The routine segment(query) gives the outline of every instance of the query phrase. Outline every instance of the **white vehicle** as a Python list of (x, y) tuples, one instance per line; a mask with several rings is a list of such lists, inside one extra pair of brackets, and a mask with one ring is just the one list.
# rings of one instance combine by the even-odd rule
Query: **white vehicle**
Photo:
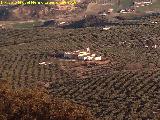
[(60, 25), (65, 24), (65, 22), (61, 22), (59, 23)]

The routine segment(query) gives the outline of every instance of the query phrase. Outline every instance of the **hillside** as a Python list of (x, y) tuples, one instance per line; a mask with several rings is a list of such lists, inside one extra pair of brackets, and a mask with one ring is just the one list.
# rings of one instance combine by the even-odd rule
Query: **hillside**
[[(50, 5), (46, 4), (34, 5), (1, 5), (0, 8), (0, 21), (4, 21), (5, 20), (9, 21), (12, 20), (17, 21), (44, 19), (42, 20), (55, 19), (59, 21), (67, 21), (78, 20), (84, 18), (85, 15), (91, 15), (89, 14), (96, 15), (100, 12), (105, 11), (110, 8), (113, 8), (115, 13), (116, 13), (122, 9), (128, 8), (133, 5), (133, 1), (131, 0), (120, 0), (118, 3), (118, 0), (112, 0), (110, 1), (106, 0), (108, 2), (104, 2), (105, 0), (102, 0), (102, 2), (99, 2), (95, 3), (95, 0), (80, 0), (82, 1), (77, 1), (77, 4), (73, 5), (53, 5), (55, 4)], [(136, 12), (145, 13), (146, 11), (159, 12), (159, 7), (160, 9), (159, 2), (154, 0), (152, 5), (136, 8)], [(54, 2), (57, 0), (36, 0), (36, 2), (44, 2), (42, 3), (50, 2)], [(7, 1), (13, 2), (13, 0), (9, 0)], [(101, 5), (104, 3), (106, 3), (106, 5)], [(27, 0), (23, 1), (26, 2), (27, 2)]]
[(54, 96), (50, 96), (47, 91), (43, 88), (41, 87), (35, 87), (31, 89), (21, 88), (23, 89), (12, 89), (11, 83), (10, 85), (9, 82), (4, 80), (0, 80), (0, 102), (1, 100), (0, 109), (0, 119), (3, 120), (33, 120), (37, 119), (46, 120), (76, 120), (80, 118), (82, 119), (80, 120), (95, 120), (92, 118), (94, 118), (88, 110), (84, 107), (74, 103), (73, 102), (58, 98)]
[[(76, 29), (46, 28), (18, 29), (0, 29), (0, 79), (10, 81), (14, 89), (27, 87), (28, 88), (37, 85), (43, 85), (47, 87), (50, 93), (50, 94), (70, 100), (72, 100), (77, 103), (87, 106), (98, 119), (129, 119), (133, 120), (138, 119), (151, 119), (158, 120), (160, 107), (159, 105), (160, 93), (159, 86), (160, 88), (160, 46), (159, 42), (160, 38), (160, 18), (158, 17), (145, 18), (145, 21), (150, 23), (146, 25), (130, 25), (120, 26), (122, 25), (113, 26), (107, 31), (100, 28), (93, 27)], [(87, 48), (85, 47), (90, 47), (92, 51), (101, 53), (104, 59), (111, 61), (109, 63), (99, 64), (91, 64), (75, 61), (75, 62), (59, 60), (53, 57), (56, 51), (72, 51)], [(41, 65), (40, 62), (47, 62), (47, 65)], [(154, 21), (158, 22), (153, 24)]]
[[(86, 7), (86, 6), (90, 1), (83, 1), (82, 3), (78, 3), (74, 5), (66, 5), (62, 6), (58, 5), (51, 4), (53, 5), (46, 5), (42, 4), (38, 5), (39, 4), (33, 5), (12, 5), (0, 6), (0, 20), (17, 20), (22, 21), (22, 20), (39, 19), (53, 19), (58, 18), (62, 16), (71, 16), (80, 12), (80, 13), (85, 11)], [(37, 2), (41, 2), (45, 3), (50, 2), (54, 2), (57, 0), (37, 0)], [(24, 1), (22, 2), (26, 2), (28, 1)], [(12, 2), (12, 0), (9, 1)]]

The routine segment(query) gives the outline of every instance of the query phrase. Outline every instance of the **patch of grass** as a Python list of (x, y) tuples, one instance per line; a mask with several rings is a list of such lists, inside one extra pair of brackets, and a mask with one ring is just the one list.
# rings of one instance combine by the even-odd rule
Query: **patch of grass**
[(133, 2), (130, 0), (121, 0), (121, 4), (124, 6), (131, 6)]

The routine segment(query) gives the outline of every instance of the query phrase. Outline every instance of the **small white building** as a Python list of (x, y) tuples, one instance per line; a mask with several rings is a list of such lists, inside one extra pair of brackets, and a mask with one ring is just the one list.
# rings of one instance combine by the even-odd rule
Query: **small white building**
[(84, 56), (82, 55), (77, 57), (79, 58), (77, 59), (82, 60), (87, 60), (87, 56)]
[(100, 13), (101, 16), (106, 16), (107, 15), (104, 11), (101, 15)]
[(108, 30), (112, 27), (104, 27), (103, 30)]
[(88, 46), (87, 51), (89, 54), (90, 52), (90, 48)]
[(95, 54), (90, 55), (93, 57), (94, 57), (97, 55)]
[(135, 7), (146, 6), (152, 4), (152, 0), (134, 0), (134, 5)]
[(65, 22), (61, 22), (58, 24), (62, 25), (66, 23)]
[(87, 60), (93, 60), (94, 57), (90, 56), (87, 56)]
[(72, 56), (73, 56), (71, 52), (64, 52), (64, 58), (70, 58), (71, 60)]
[(113, 10), (112, 8), (108, 10), (108, 13), (112, 13), (114, 9)]
[(123, 9), (119, 12), (122, 13), (129, 13), (125, 10)]
[(102, 60), (102, 57), (100, 55), (99, 57), (95, 57), (94, 60)]

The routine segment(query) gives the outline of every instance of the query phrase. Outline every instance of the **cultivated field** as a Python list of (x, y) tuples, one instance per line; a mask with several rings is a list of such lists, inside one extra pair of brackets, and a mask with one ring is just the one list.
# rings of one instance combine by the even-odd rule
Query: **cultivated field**
[(102, 119), (110, 120), (111, 119), (122, 120), (133, 119), (131, 120), (140, 119), (151, 119), (158, 120), (160, 110), (160, 106), (159, 102), (160, 98), (160, 71), (158, 68), (157, 70), (143, 71), (139, 70), (135, 71), (127, 71), (115, 72), (111, 74), (107, 74), (104, 70), (103, 74), (98, 74), (82, 80), (76, 80), (78, 81), (73, 80), (62, 82), (55, 82), (52, 86), (51, 94), (52, 93), (56, 94), (54, 95), (63, 96), (65, 98), (73, 100), (80, 104), (82, 104), (90, 108), (93, 112), (96, 117)]
[[(125, 119), (123, 120), (132, 119), (132, 120), (139, 119), (157, 119), (160, 111), (160, 46), (159, 42), (160, 38), (160, 20), (157, 16), (156, 20), (158, 23), (154, 24), (149, 21), (150, 25), (136, 25), (112, 26), (110, 30), (105, 31), (100, 28), (67, 29), (42, 28), (26, 29), (0, 29), (0, 79), (11, 81), (14, 88), (35, 86), (35, 84), (44, 83), (45, 85), (48, 83), (52, 83), (49, 90), (51, 94), (73, 100), (78, 103), (85, 105), (92, 110), (93, 114), (98, 118), (107, 120), (112, 119)], [(52, 58), (55, 51), (71, 51), (85, 48), (90, 47), (92, 51), (101, 53), (103, 57), (111, 62), (105, 64), (91, 65), (86, 64), (69, 62)], [(45, 65), (40, 65), (39, 62), (51, 62), (51, 64)], [(156, 19), (149, 19), (152, 21)]]

